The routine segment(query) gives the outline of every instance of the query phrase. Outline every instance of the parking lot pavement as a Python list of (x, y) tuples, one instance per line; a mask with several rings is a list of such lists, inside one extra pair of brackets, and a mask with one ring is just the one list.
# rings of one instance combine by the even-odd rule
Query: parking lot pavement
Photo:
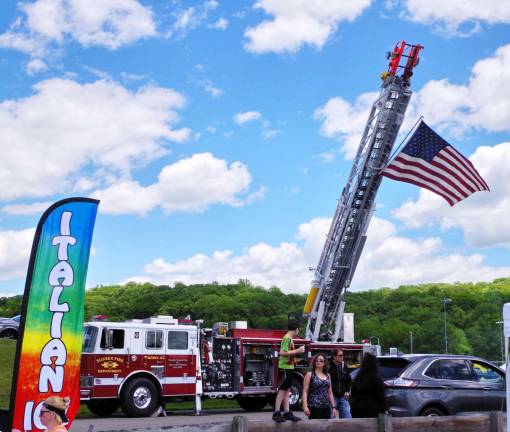
[[(192, 411), (167, 411), (167, 417), (135, 418), (129, 418), (122, 415), (102, 418), (95, 417), (86, 419), (79, 419), (74, 421), (71, 427), (71, 432), (89, 432), (91, 425), (94, 432), (119, 431), (152, 430), (164, 430), (169, 429), (173, 431), (180, 430), (184, 431), (192, 425), (210, 425), (231, 423), (234, 416), (242, 415), (248, 417), (249, 420), (270, 420), (272, 411), (269, 409), (259, 412), (248, 412), (241, 409), (232, 409), (230, 410), (211, 410), (204, 412), (199, 416), (195, 416)], [(306, 418), (302, 412), (297, 412), (298, 417)]]

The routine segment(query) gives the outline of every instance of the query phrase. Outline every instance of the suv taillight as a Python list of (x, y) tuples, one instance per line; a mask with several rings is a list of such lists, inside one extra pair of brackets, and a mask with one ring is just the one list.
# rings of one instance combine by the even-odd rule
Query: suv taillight
[(418, 385), (418, 381), (402, 378), (397, 378), (393, 379), (384, 381), (385, 386), (390, 387), (415, 387)]

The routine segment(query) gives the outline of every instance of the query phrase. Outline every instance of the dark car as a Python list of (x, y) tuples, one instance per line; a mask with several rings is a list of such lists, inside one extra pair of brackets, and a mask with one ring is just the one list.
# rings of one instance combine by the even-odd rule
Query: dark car
[(386, 387), (386, 396), (390, 413), (394, 416), (433, 416), (452, 415), (467, 412), (497, 410), (505, 409), (505, 375), (503, 371), (486, 360), (473, 356), (439, 355), (422, 355), (382, 356), (378, 357), (380, 367), (379, 374)]
[(20, 316), (18, 315), (11, 318), (0, 318), (0, 337), (6, 338), (17, 339), (19, 332)]

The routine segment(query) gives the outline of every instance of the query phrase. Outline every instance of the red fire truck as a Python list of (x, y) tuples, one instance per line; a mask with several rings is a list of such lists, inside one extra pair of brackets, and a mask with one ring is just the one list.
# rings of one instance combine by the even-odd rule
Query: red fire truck
[[(201, 397), (215, 398), (219, 397), (236, 398), (240, 406), (247, 410), (261, 410), (268, 402), (273, 404), (278, 380), (278, 356), (280, 344), (284, 331), (272, 330), (248, 329), (245, 322), (234, 322), (229, 331), (224, 324), (212, 329), (201, 329), (197, 323), (183, 324), (169, 316), (159, 316), (141, 320), (133, 320), (125, 322), (91, 322), (85, 323), (81, 371), (81, 398), (94, 414), (107, 416), (120, 408), (129, 416), (150, 416), (167, 400), (177, 397), (181, 398), (187, 396), (195, 398), (197, 412), (201, 410)], [(295, 409), (299, 407), (303, 377), (311, 357), (319, 352), (329, 353), (334, 347), (342, 347), (349, 365), (354, 366), (359, 364), (365, 344), (350, 343), (314, 342), (303, 339), (295, 339), (296, 346), (305, 345), (306, 352), (298, 359), (292, 390), (291, 402)]]

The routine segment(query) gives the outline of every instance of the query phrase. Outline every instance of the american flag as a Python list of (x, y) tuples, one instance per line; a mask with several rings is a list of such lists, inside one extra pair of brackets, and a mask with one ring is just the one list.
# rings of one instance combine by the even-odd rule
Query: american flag
[(421, 121), (419, 126), (408, 142), (398, 155), (382, 170), (381, 175), (399, 181), (408, 182), (427, 189), (441, 196), (452, 206), (477, 191), (489, 191), (489, 187), (474, 167), (472, 163), (429, 127), (425, 122)]

